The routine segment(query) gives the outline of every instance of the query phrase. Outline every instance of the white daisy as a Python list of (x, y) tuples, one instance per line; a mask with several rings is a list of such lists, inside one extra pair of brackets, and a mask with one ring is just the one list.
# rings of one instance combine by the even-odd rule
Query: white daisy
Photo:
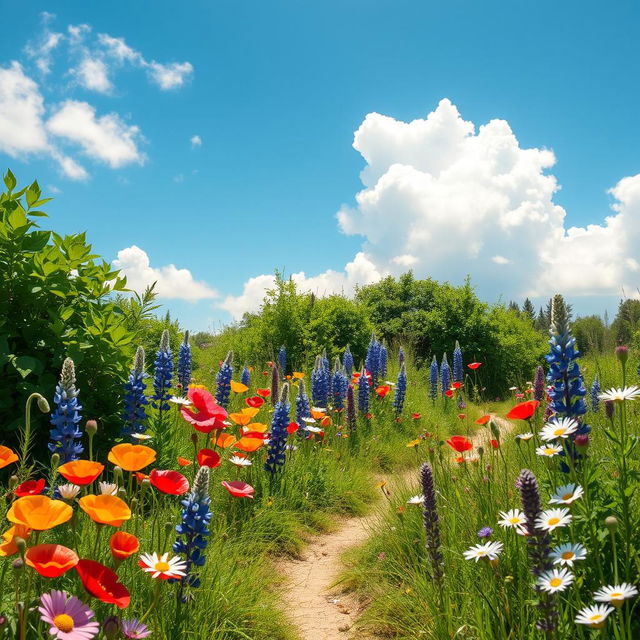
[(585, 560), (587, 553), (586, 549), (582, 544), (565, 543), (554, 548), (550, 554), (550, 558), (553, 560), (554, 564), (566, 565), (572, 568), (574, 561)]
[(326, 408), (316, 407), (312, 407), (312, 412), (315, 412), (326, 413)]
[(313, 433), (320, 433), (324, 430), (322, 428), (318, 427), (310, 426), (308, 426), (304, 429), (308, 432)]
[(516, 438), (524, 441), (528, 441), (534, 437), (534, 434), (530, 432), (520, 434), (516, 435)]
[(312, 424), (316, 422), (316, 421), (314, 418), (310, 417), (303, 417), (302, 419), (305, 423), (310, 424)]
[(498, 513), (501, 519), (497, 523), (502, 527), (509, 528), (521, 529), (526, 526), (526, 519), (525, 514), (520, 510), (516, 509), (512, 509), (506, 512), (502, 511)]
[(407, 502), (407, 504), (414, 505), (418, 505), (423, 504), (425, 499), (424, 495), (415, 495), (410, 498)]
[(607, 617), (615, 610), (613, 608), (607, 605), (594, 605), (582, 608), (575, 619), (576, 624), (581, 624), (589, 626), (591, 628), (598, 629), (603, 627)]
[(474, 560), (477, 562), (481, 559), (487, 559), (491, 561), (496, 560), (501, 553), (503, 548), (503, 542), (494, 541), (472, 546), (467, 551), (463, 552), (465, 559), (470, 560)]
[(241, 467), (247, 467), (252, 465), (252, 462), (248, 459), (237, 456), (231, 456), (228, 461), (236, 466)]
[(133, 433), (132, 432), (131, 437), (139, 441), (144, 441), (149, 440), (153, 437), (151, 435), (142, 433)]
[(573, 574), (565, 568), (561, 569), (555, 569), (542, 573), (538, 579), (537, 584), (542, 590), (550, 593), (554, 593), (559, 591), (563, 591), (573, 582), (574, 578)]
[(140, 554), (140, 566), (146, 572), (151, 573), (154, 579), (159, 577), (166, 578), (177, 578), (186, 575), (187, 564), (178, 555), (169, 558), (169, 552), (165, 553), (160, 556), (155, 552), (151, 554)]
[(63, 499), (69, 500), (75, 498), (80, 491), (81, 487), (71, 483), (67, 483), (69, 484), (59, 485), (57, 488), (58, 492)]
[(558, 488), (549, 500), (550, 504), (570, 504), (583, 496), (584, 492), (583, 488), (579, 485), (571, 483), (571, 484), (564, 485)]
[(546, 530), (550, 532), (559, 527), (563, 527), (571, 523), (572, 517), (568, 509), (550, 509), (543, 512), (534, 523), (537, 528)]
[(100, 495), (116, 495), (118, 492), (118, 485), (114, 483), (110, 483), (101, 481), (99, 484)]
[(636, 386), (629, 386), (631, 387), (619, 388), (612, 388), (598, 395), (599, 399), (607, 401), (621, 402), (627, 400), (632, 400), (639, 396), (640, 396), (640, 389)]
[(508, 388), (510, 389), (508, 390), (513, 391), (515, 391), (519, 388), (515, 386), (512, 386)]
[(537, 447), (535, 451), (537, 455), (548, 457), (553, 457), (561, 453), (564, 450), (561, 446), (550, 444)]
[(190, 400), (188, 398), (184, 397), (176, 396), (172, 396), (168, 401), (172, 403), (178, 405), (188, 406), (192, 404)]
[(395, 386), (396, 384), (395, 382), (386, 380), (384, 383), (386, 385), (391, 386)]
[(574, 419), (564, 417), (566, 418), (554, 419), (547, 423), (544, 426), (540, 433), (541, 438), (545, 443), (559, 438), (566, 438), (577, 430), (579, 425)]
[(638, 594), (638, 590), (634, 585), (627, 583), (623, 583), (619, 585), (607, 586), (601, 588), (594, 593), (594, 600), (601, 602), (605, 602), (615, 607), (619, 607), (623, 604), (624, 600), (634, 597)]

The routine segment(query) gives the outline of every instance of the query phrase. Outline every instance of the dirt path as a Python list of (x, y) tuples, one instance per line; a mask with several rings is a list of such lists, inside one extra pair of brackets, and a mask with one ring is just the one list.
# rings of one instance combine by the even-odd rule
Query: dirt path
[[(301, 558), (289, 558), (278, 564), (285, 579), (284, 602), (289, 603), (288, 614), (302, 640), (348, 640), (351, 627), (360, 613), (360, 609), (355, 597), (332, 589), (344, 568), (342, 557), (345, 552), (361, 544), (367, 539), (381, 512), (375, 509), (370, 515), (346, 519), (334, 532), (314, 537), (305, 549)], [(402, 488), (415, 486), (418, 494), (418, 469), (412, 468), (398, 475), (379, 477), (376, 481), (384, 479), (391, 494)], [(476, 446), (485, 443), (489, 436), (484, 428), (471, 438)], [(495, 419), (503, 436), (513, 427), (507, 420)]]

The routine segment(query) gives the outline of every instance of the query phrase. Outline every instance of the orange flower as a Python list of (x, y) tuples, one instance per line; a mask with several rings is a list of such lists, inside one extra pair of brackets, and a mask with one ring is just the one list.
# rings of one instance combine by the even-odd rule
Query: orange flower
[(388, 394), (390, 390), (390, 386), (388, 385), (380, 385), (382, 386), (378, 386), (375, 390), (376, 394), (381, 398), (383, 398)]
[(139, 551), (139, 540), (135, 535), (122, 531), (118, 531), (111, 536), (109, 544), (112, 556), (117, 560), (123, 560), (136, 553)]
[(39, 544), (26, 550), (25, 555), (25, 561), (27, 565), (31, 567), (41, 575), (48, 578), (55, 578), (60, 576), (77, 565), (79, 558), (77, 554), (72, 550), (62, 545), (56, 544)]
[(313, 408), (311, 410), (311, 415), (313, 419), (319, 420), (323, 418), (326, 414), (326, 410), (320, 410)]
[(232, 380), (230, 383), (230, 387), (233, 392), (238, 393), (242, 393), (248, 391), (248, 386), (242, 383), (235, 381)]
[(242, 414), (250, 416), (252, 418), (256, 416), (259, 412), (259, 408), (253, 407), (246, 407), (248, 408), (243, 408), (241, 411)]
[(60, 500), (53, 500), (44, 495), (37, 495), (35, 496), (27, 496), (17, 499), (11, 506), (6, 516), (8, 520), (14, 523), (23, 525), (31, 529), (40, 531), (51, 529), (71, 519), (73, 512), (72, 507)]
[(188, 466), (192, 464), (192, 461), (180, 456), (178, 456), (177, 459), (179, 466), (183, 467)]
[(241, 426), (245, 426), (251, 422), (252, 416), (242, 413), (230, 413), (229, 418), (236, 424)]
[(529, 400), (516, 405), (508, 412), (506, 417), (510, 419), (518, 419), (527, 420), (531, 418), (540, 404), (540, 402), (536, 400)]
[(131, 512), (127, 504), (121, 499), (116, 496), (110, 495), (90, 495), (83, 496), (78, 502), (81, 508), (91, 519), (100, 524), (106, 524), (117, 527), (121, 526), (123, 522), (131, 518)]
[(13, 450), (6, 446), (0, 445), (0, 469), (5, 467), (14, 462), (18, 461), (18, 457)]
[(27, 540), (31, 532), (29, 528), (24, 525), (19, 524), (11, 527), (2, 535), (4, 542), (0, 544), (0, 557), (9, 556), (19, 552), (15, 542), (15, 538), (19, 537)]
[(264, 440), (260, 438), (246, 437), (242, 437), (235, 445), (235, 447), (243, 451), (248, 452), (252, 452), (257, 450), (264, 445)]
[(475, 423), (480, 425), (484, 425), (485, 424), (491, 420), (491, 416), (490, 414), (486, 414), (475, 420)]
[(266, 433), (268, 430), (268, 425), (261, 423), (251, 423), (244, 428), (243, 431), (253, 432), (258, 433)]
[(58, 469), (59, 473), (69, 482), (81, 486), (87, 485), (93, 482), (101, 474), (105, 467), (100, 463), (87, 460), (74, 460), (61, 465)]
[(156, 457), (156, 452), (152, 449), (144, 445), (136, 445), (128, 443), (125, 443), (114, 446), (108, 454), (109, 461), (127, 471), (138, 471), (155, 461)]
[(320, 425), (323, 427), (327, 427), (331, 425), (331, 418), (328, 416), (323, 416), (320, 421)]
[(228, 448), (236, 443), (236, 439), (233, 435), (222, 433), (218, 438), (215, 444), (223, 449)]
[(305, 376), (305, 374), (301, 372), (297, 372), (295, 370), (293, 373), (293, 378), (298, 379), (303, 379)]

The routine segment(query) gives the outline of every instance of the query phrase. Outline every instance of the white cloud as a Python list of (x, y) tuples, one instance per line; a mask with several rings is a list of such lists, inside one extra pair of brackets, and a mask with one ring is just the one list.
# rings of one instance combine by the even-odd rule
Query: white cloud
[[(522, 148), (507, 121), (495, 119), (479, 127), (462, 119), (456, 107), (446, 98), (425, 118), (406, 123), (377, 113), (368, 114), (356, 132), (353, 145), (367, 163), (360, 175), (364, 188), (355, 195), (355, 205), (342, 207), (337, 214), (339, 228), (345, 234), (363, 236), (362, 250), (343, 272), (330, 271), (310, 278), (301, 273), (302, 282), (318, 289), (318, 294), (352, 290), (355, 283), (364, 284), (389, 274), (397, 275), (411, 268), (417, 276), (460, 282), (470, 273), (482, 296), (491, 299), (549, 295), (559, 291), (567, 295), (619, 295), (623, 288), (628, 291), (636, 290), (640, 268), (635, 256), (640, 255), (640, 175), (624, 178), (610, 191), (617, 202), (602, 224), (565, 228), (565, 210), (553, 201), (559, 187), (555, 177), (547, 172), (556, 162), (552, 151), (542, 148)], [(271, 276), (263, 275), (248, 281), (241, 296), (228, 298), (221, 304), (237, 319), (243, 311), (255, 309)]]
[(193, 149), (194, 148), (202, 146), (202, 140), (200, 136), (198, 135), (194, 135), (190, 138), (190, 142)]
[(50, 73), (51, 69), (52, 59), (54, 50), (60, 45), (64, 37), (61, 33), (51, 31), (46, 27), (43, 34), (39, 41), (29, 43), (25, 48), (25, 52), (29, 58), (33, 59), (39, 71), (44, 75)]
[(191, 302), (196, 302), (203, 299), (214, 299), (220, 295), (205, 282), (195, 280), (188, 269), (180, 269), (171, 264), (157, 268), (151, 266), (148, 254), (136, 245), (132, 246), (119, 251), (117, 259), (113, 261), (113, 267), (122, 271), (121, 275), (127, 275), (127, 287), (140, 293), (149, 285), (156, 282), (156, 291), (160, 297), (165, 298), (181, 299)]
[(117, 168), (133, 163), (143, 164), (144, 156), (137, 146), (140, 137), (138, 126), (125, 124), (117, 114), (112, 113), (97, 117), (95, 107), (85, 102), (66, 100), (47, 122), (47, 128), (52, 134), (66, 139), (79, 145), (88, 156), (101, 161), (113, 168)]
[(193, 73), (193, 67), (189, 62), (181, 63), (161, 64), (154, 61), (146, 64), (150, 78), (163, 90), (167, 90), (176, 89), (184, 85)]
[(113, 87), (108, 75), (108, 68), (104, 61), (98, 58), (85, 57), (76, 68), (70, 72), (74, 75), (80, 85), (87, 89), (102, 93), (109, 93)]

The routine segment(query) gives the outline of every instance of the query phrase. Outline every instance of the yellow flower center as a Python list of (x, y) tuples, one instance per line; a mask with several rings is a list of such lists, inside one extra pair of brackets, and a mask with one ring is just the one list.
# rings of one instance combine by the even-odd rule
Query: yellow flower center
[(517, 524), (520, 522), (520, 518), (518, 517), (513, 517), (509, 519), (509, 522), (512, 524)]
[(559, 586), (562, 584), (562, 580), (560, 578), (554, 577), (556, 578), (552, 578), (549, 583), (551, 587), (555, 587), (554, 588)]
[(567, 551), (563, 553), (561, 557), (565, 560), (573, 559), (575, 554), (571, 551)]
[(546, 448), (545, 451), (546, 454), (549, 455), (553, 455), (555, 452), (555, 450), (551, 448)]
[(558, 428), (553, 432), (555, 436), (560, 436), (564, 434), (565, 430), (565, 429), (561, 427), (559, 428)]
[(620, 592), (613, 592), (610, 594), (610, 598), (615, 599), (621, 599), (623, 598), (623, 594)]
[(595, 614), (591, 616), (590, 615), (589, 620), (592, 622), (598, 622), (602, 620), (602, 615), (600, 614)]
[(74, 620), (70, 615), (66, 614), (60, 614), (55, 616), (53, 620), (53, 624), (61, 631), (66, 632), (71, 632), (74, 627)]
[(156, 571), (165, 572), (169, 570), (170, 569), (170, 565), (166, 562), (160, 561), (155, 564), (155, 569)]
[(568, 500), (573, 497), (573, 493), (567, 493), (562, 496), (562, 500)]
[(548, 519), (548, 525), (553, 526), (557, 525), (560, 521), (560, 519), (556, 517), (555, 517)]

